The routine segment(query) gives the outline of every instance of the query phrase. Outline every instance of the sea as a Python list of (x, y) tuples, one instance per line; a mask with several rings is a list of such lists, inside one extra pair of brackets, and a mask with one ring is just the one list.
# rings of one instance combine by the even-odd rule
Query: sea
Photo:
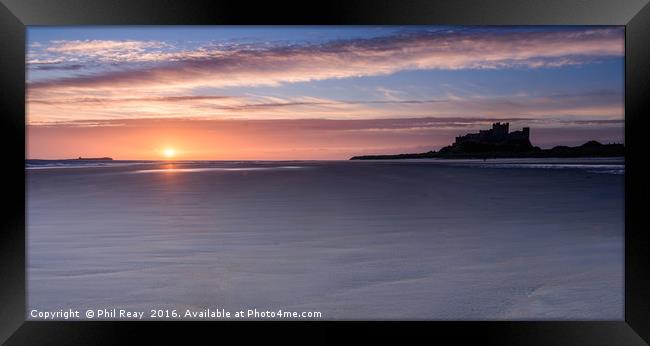
[[(141, 319), (205, 319), (205, 313), (183, 317), (186, 311), (258, 311), (273, 312), (273, 317), (254, 315), (252, 319), (379, 320), (624, 320), (624, 186), (625, 166), (623, 158), (597, 158), (541, 159), (334, 161), (106, 161), (26, 160), (27, 319), (42, 319), (32, 312), (79, 310), (83, 312), (116, 309), (143, 313)], [(126, 319), (130, 317), (108, 314), (94, 319)], [(209, 314), (207, 319), (227, 319)], [(174, 310), (179, 316), (164, 317)]]

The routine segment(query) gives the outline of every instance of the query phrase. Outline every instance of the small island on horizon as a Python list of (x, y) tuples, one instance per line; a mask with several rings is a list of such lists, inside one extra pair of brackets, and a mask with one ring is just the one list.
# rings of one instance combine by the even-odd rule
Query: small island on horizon
[(456, 138), (454, 143), (438, 150), (421, 153), (396, 154), (390, 155), (374, 155), (354, 156), (349, 160), (375, 160), (436, 158), (455, 159), (461, 158), (470, 159), (506, 158), (539, 158), (552, 157), (565, 158), (588, 157), (611, 157), (624, 156), (624, 145), (619, 143), (603, 144), (594, 140), (589, 141), (579, 146), (572, 147), (566, 146), (556, 146), (550, 149), (542, 149), (530, 143), (530, 127), (524, 127), (519, 131), (509, 132), (509, 123), (502, 123), (498, 122), (492, 124), (492, 129), (481, 130), (477, 133), (470, 133)]

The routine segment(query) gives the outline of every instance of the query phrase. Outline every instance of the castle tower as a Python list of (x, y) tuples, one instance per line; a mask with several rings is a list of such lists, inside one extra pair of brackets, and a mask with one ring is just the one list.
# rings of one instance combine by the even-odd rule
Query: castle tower
[(498, 122), (492, 124), (492, 134), (496, 136), (504, 136), (508, 134), (509, 130), (509, 123), (502, 123)]

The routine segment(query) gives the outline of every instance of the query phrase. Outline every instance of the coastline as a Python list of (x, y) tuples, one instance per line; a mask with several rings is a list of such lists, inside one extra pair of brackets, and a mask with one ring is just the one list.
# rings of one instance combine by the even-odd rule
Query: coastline
[(491, 150), (463, 150), (463, 148), (447, 147), (443, 148), (439, 151), (431, 151), (423, 153), (392, 154), (384, 155), (367, 155), (350, 157), (350, 160), (382, 160), (405, 159), (425, 159), (429, 158), (446, 159), (493, 159), (526, 158), (599, 158), (625, 157), (625, 148), (623, 144), (602, 144), (595, 141), (590, 141), (580, 146), (574, 147), (559, 146), (549, 149), (541, 149), (536, 146), (533, 150), (525, 151), (500, 151), (498, 147)]

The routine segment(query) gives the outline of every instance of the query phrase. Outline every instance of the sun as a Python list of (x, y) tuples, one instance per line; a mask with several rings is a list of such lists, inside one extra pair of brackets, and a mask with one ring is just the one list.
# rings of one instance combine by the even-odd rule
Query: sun
[(172, 148), (166, 148), (163, 150), (163, 154), (165, 158), (173, 158), (176, 154), (176, 150)]

